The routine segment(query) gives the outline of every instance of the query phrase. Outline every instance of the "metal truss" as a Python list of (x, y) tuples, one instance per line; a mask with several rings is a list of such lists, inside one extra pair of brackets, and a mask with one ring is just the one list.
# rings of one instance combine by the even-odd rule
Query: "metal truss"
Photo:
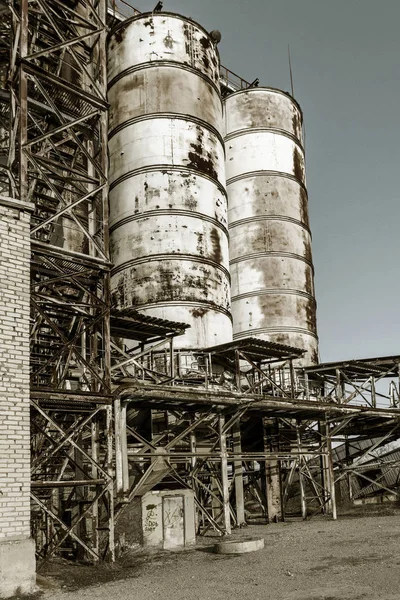
[[(305, 518), (319, 512), (336, 516), (336, 509), (331, 454), (331, 440), (324, 412), (320, 421), (308, 418), (308, 412), (299, 412), (300, 402), (295, 398), (302, 393), (289, 349), (250, 339), (239, 348), (234, 343), (204, 351), (174, 350), (171, 340), (166, 339), (145, 350), (141, 347), (130, 353), (115, 347), (112, 370), (115, 388), (115, 414), (117, 520), (127, 504), (156, 486), (193, 488), (196, 495), (198, 533), (204, 534), (212, 528), (221, 535), (230, 533), (233, 527), (239, 527), (256, 518), (271, 522), (284, 519), (286, 513), (294, 509)], [(268, 413), (264, 413), (257, 400), (264, 398)], [(291, 404), (287, 410), (279, 409), (282, 400)], [(140, 417), (146, 410), (145, 427)]]
[(49, 402), (44, 406), (32, 399), (32, 467), (31, 497), (33, 501), (32, 514), (33, 535), (37, 546), (37, 555), (42, 567), (45, 560), (58, 552), (65, 557), (84, 558), (94, 561), (106, 558), (108, 554), (114, 557), (114, 526), (112, 452), (112, 407), (99, 405), (80, 407), (66, 406), (62, 409), (59, 402), (55, 405)]
[[(32, 490), (34, 531), (39, 559), (50, 556), (57, 550), (75, 552), (71, 545), (80, 546), (92, 560), (103, 558), (105, 550), (113, 554), (113, 525), (110, 443), (104, 448), (92, 439), (97, 430), (101, 439), (109, 437), (111, 414), (104, 404), (110, 401), (110, 316), (108, 230), (108, 192), (106, 66), (107, 0), (1, 0), (0, 7), (0, 194), (33, 203), (31, 238), (32, 255), (31, 272), (31, 380), (33, 473)], [(99, 531), (108, 531), (106, 545)]]
[(381, 501), (386, 497), (397, 500), (400, 489), (400, 454), (399, 429), (400, 425), (399, 394), (400, 357), (394, 356), (323, 364), (308, 368), (305, 373), (306, 389), (312, 389), (318, 401), (330, 402), (340, 406), (357, 406), (362, 410), (377, 409), (382, 411), (392, 411), (392, 417), (384, 420), (350, 416), (341, 422), (334, 420), (329, 421), (329, 433), (335, 443), (332, 452), (332, 458), (336, 487), (344, 503), (356, 501)]
[[(309, 443), (310, 423), (297, 424), (288, 429), (287, 419), (283, 425), (287, 438), (280, 427), (277, 439), (272, 439), (271, 430), (280, 426), (279, 419), (268, 419), (248, 414), (248, 407), (219, 410), (212, 406), (208, 411), (173, 410), (151, 410), (152, 434), (146, 437), (134, 423), (140, 412), (133, 402), (116, 400), (115, 412), (117, 517), (134, 498), (143, 495), (162, 482), (163, 488), (176, 487), (192, 488), (196, 495), (198, 533), (205, 534), (212, 528), (220, 535), (231, 533), (232, 527), (240, 527), (260, 517), (267, 522), (283, 520), (286, 512), (300, 509), (304, 520), (318, 512), (336, 515), (332, 465), (325, 435)], [(264, 432), (259, 451), (252, 450), (247, 433), (255, 427)]]

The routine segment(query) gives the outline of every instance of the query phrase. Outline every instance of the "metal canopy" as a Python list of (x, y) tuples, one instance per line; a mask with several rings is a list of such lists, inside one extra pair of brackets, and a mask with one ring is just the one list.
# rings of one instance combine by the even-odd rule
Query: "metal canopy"
[(131, 309), (126, 309), (116, 312), (112, 312), (111, 317), (111, 336), (134, 340), (144, 342), (153, 342), (168, 337), (174, 337), (183, 334), (190, 326), (188, 324), (166, 320), (142, 314), (135, 310)]
[(188, 411), (199, 410), (212, 406), (216, 409), (233, 408), (233, 409), (244, 408), (264, 414), (268, 414), (272, 417), (284, 416), (288, 418), (305, 419), (340, 419), (344, 417), (360, 417), (364, 424), (369, 423), (379, 424), (387, 419), (400, 419), (400, 411), (396, 409), (381, 409), (348, 405), (340, 405), (330, 402), (320, 402), (281, 397), (272, 397), (221, 390), (201, 390), (189, 387), (153, 385), (127, 382), (118, 389), (121, 399), (143, 406), (155, 408), (163, 408), (184, 405)]
[(344, 372), (348, 378), (357, 379), (367, 379), (372, 376), (376, 376), (383, 377), (382, 372), (385, 371), (385, 377), (392, 377), (397, 374), (400, 362), (400, 356), (390, 356), (388, 357), (380, 357), (360, 359), (355, 359), (346, 361), (323, 363), (305, 368), (305, 372), (311, 374), (319, 374), (325, 376), (336, 376), (338, 370)]
[(243, 339), (215, 346), (200, 351), (214, 355), (218, 355), (229, 360), (235, 360), (235, 351), (239, 351), (245, 354), (248, 358), (254, 362), (262, 362), (270, 360), (286, 360), (298, 358), (304, 354), (305, 350), (267, 341), (252, 337), (248, 337)]

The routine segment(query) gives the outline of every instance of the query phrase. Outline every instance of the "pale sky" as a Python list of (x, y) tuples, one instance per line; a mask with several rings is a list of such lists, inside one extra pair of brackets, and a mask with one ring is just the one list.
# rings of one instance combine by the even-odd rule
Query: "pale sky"
[[(306, 135), (307, 180), (310, 218), (312, 231), (321, 361), (400, 354), (398, 295), (400, 291), (399, 267), (400, 251), (399, 223), (400, 209), (399, 174), (400, 52), (400, 0), (187, 0), (164, 0), (164, 9), (191, 17), (209, 30), (219, 29), (223, 35), (219, 48), (222, 64), (249, 81), (259, 78), (260, 84), (290, 91), (287, 47), (290, 43), (295, 95), (304, 112)], [(140, 11), (153, 10), (157, 0), (131, 0)]]

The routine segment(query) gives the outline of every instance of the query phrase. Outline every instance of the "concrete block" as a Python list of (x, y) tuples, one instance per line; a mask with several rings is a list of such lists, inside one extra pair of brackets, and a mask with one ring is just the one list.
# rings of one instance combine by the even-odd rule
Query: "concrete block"
[(33, 593), (36, 589), (36, 580), (35, 547), (33, 539), (24, 539), (20, 540), (0, 541), (0, 598), (8, 598), (17, 594), (26, 594)]
[(195, 544), (195, 523), (194, 494), (192, 490), (184, 489), (180, 490), (169, 490), (151, 491), (142, 496), (142, 515), (143, 543), (145, 547), (158, 547), (166, 550), (181, 549)]

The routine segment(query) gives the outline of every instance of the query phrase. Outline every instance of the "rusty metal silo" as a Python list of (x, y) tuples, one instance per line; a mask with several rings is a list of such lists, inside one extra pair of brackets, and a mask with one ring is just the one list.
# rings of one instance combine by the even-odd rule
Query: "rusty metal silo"
[(225, 101), (225, 138), (227, 187), (229, 203), (230, 267), (232, 282), (232, 307), (234, 339), (251, 336), (306, 349), (304, 364), (318, 363), (318, 345), (312, 259), (305, 172), (304, 152), (302, 144), (302, 111), (293, 98), (282, 91), (269, 88), (252, 88), (229, 95)]
[(183, 347), (201, 347), (230, 341), (232, 337), (224, 152), (222, 133), (222, 103), (219, 91), (219, 58), (216, 48), (207, 32), (194, 22), (176, 14), (163, 13), (145, 14), (123, 21), (110, 35), (108, 53), (110, 120), (109, 148), (110, 158), (110, 231), (111, 255), (114, 266), (111, 283), (113, 299), (120, 308), (133, 307), (148, 315), (189, 323), (192, 327), (177, 342)]

